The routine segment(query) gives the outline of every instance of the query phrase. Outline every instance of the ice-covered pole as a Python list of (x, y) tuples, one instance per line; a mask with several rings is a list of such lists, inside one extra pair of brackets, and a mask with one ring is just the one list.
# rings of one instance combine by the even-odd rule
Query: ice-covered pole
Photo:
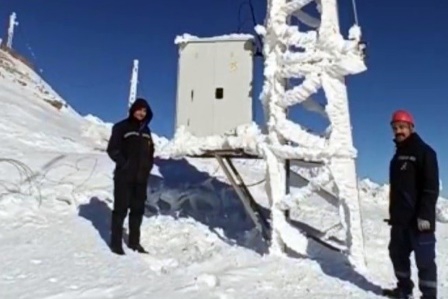
[(129, 100), (129, 107), (133, 104), (136, 98), (137, 91), (138, 77), (138, 68), (139, 62), (138, 60), (134, 60), (133, 62), (133, 66), (131, 78), (131, 82)]
[[(355, 155), (339, 155), (331, 158), (330, 167), (333, 176), (339, 190), (340, 209), (341, 221), (344, 225), (346, 230), (346, 237), (350, 255), (351, 263), (361, 269), (365, 268), (364, 245), (364, 238), (362, 230), (361, 215), (361, 208), (360, 208), (355, 159)], [(329, 139), (331, 145), (339, 144), (341, 151), (347, 153), (354, 152), (353, 142), (347, 91), (344, 74), (339, 68), (334, 71), (322, 75), (322, 84), (327, 97), (328, 103), (326, 110), (332, 125), (332, 129)], [(344, 43), (340, 33), (337, 0), (322, 0), (322, 6), (321, 25), (319, 29), (320, 38), (328, 40), (327, 45), (330, 45), (335, 51), (342, 50), (338, 47)], [(357, 58), (354, 56), (352, 64), (356, 65)]]
[[(279, 107), (278, 103), (281, 99), (286, 87), (286, 81), (277, 74), (281, 72), (281, 66), (275, 61), (284, 53), (284, 48), (278, 41), (275, 30), (276, 26), (286, 25), (286, 19), (282, 18), (278, 13), (286, 3), (286, 0), (269, 0), (265, 24), (266, 28), (265, 37), (265, 42), (263, 51), (265, 59), (265, 67), (264, 71), (265, 81), (262, 96), (261, 96), (265, 113), (267, 117), (267, 127), (269, 144), (282, 145), (282, 140), (275, 128), (277, 121), (276, 116), (281, 115), (286, 118), (286, 110)], [(284, 243), (283, 238), (279, 235), (282, 222), (285, 222), (283, 211), (276, 208), (278, 202), (285, 196), (286, 190), (286, 176), (284, 170), (284, 161), (271, 153), (267, 146), (265, 149), (265, 157), (267, 164), (267, 171), (266, 175), (267, 179), (266, 190), (271, 203), (272, 214), (271, 218), (272, 224), (271, 245), (270, 252), (276, 254), (281, 254), (284, 250)]]
[(8, 30), (7, 43), (6, 45), (8, 48), (12, 48), (12, 45), (14, 33), (14, 27), (19, 25), (17, 24), (19, 24), (16, 20), (16, 13), (14, 12), (10, 15), (9, 22)]

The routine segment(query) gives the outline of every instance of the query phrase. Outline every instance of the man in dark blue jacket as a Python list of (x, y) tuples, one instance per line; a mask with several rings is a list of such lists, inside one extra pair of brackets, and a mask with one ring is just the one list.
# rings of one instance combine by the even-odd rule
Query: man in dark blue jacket
[(114, 161), (116, 165), (114, 173), (114, 206), (112, 214), (111, 233), (110, 247), (113, 252), (117, 254), (123, 255), (124, 251), (122, 247), (122, 237), (123, 225), (129, 208), (129, 240), (128, 245), (130, 249), (143, 253), (147, 253), (140, 243), (140, 227), (142, 223), (147, 195), (147, 186), (150, 173), (153, 166), (154, 158), (154, 145), (148, 125), (152, 119), (153, 115), (152, 111), (148, 103), (143, 98), (138, 98), (132, 105), (129, 110), (129, 117), (117, 123), (113, 126), (107, 149), (108, 156)]
[(435, 247), (436, 241), (435, 235), (436, 221), (436, 204), (439, 194), (439, 174), (437, 156), (434, 150), (420, 138), (414, 130), (414, 119), (408, 112), (400, 110), (393, 113), (391, 125), (395, 136), (396, 152), (390, 163), (390, 199), (389, 208), (391, 231), (391, 237), (389, 247), (390, 256), (398, 283), (396, 289), (390, 290), (385, 290), (385, 294), (393, 298), (412, 298), (414, 285), (411, 279), (410, 255), (413, 250), (415, 256), (419, 280), (419, 288), (422, 293), (422, 299), (436, 299), (437, 293), (437, 272)]

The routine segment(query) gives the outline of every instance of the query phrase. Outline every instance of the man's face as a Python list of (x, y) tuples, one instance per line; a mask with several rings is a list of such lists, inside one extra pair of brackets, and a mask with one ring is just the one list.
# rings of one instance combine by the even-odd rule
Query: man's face
[(401, 142), (403, 141), (410, 136), (413, 131), (413, 126), (410, 124), (406, 122), (395, 122), (393, 123), (392, 124), (392, 128), (395, 138), (395, 139), (397, 142)]
[(136, 110), (135, 111), (133, 115), (134, 118), (140, 121), (144, 120), (144, 117), (145, 119), (147, 113), (146, 108), (140, 108)]

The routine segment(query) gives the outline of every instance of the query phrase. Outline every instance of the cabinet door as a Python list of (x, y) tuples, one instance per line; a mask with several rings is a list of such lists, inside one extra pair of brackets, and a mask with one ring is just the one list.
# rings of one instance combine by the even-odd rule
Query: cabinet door
[(180, 50), (179, 56), (177, 80), (177, 88), (176, 111), (176, 129), (181, 126), (186, 126), (190, 132), (191, 120), (191, 92), (195, 84), (194, 80), (194, 76), (192, 76), (192, 72), (194, 68), (195, 63), (194, 54), (196, 50), (194, 45), (188, 44)]
[(192, 87), (191, 114), (191, 119), (193, 123), (192, 127), (197, 136), (208, 136), (213, 135), (213, 122), (215, 115), (212, 98), (212, 90), (214, 83), (214, 75), (215, 53), (213, 44), (203, 43), (198, 43), (198, 50), (195, 54), (195, 59), (194, 68), (191, 72), (191, 76), (193, 77), (194, 87)]
[(204, 43), (189, 43), (183, 51), (183, 57), (181, 60), (179, 73), (181, 72), (179, 85), (178, 118), (186, 126), (188, 131), (194, 135), (199, 137), (213, 135), (213, 116), (214, 116), (212, 96), (212, 90), (214, 83), (214, 60), (215, 54), (212, 45)]
[(233, 130), (239, 125), (249, 123), (251, 119), (252, 100), (250, 87), (252, 78), (252, 69), (250, 52), (244, 51), (244, 42), (233, 42), (221, 43), (216, 49), (216, 59), (214, 89), (214, 109), (215, 113), (214, 120), (214, 129), (218, 134), (222, 134), (228, 131)]

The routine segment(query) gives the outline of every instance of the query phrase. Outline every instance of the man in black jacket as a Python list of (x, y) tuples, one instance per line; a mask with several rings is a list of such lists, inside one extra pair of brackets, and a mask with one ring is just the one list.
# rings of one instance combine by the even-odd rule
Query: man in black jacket
[(414, 252), (419, 278), (419, 288), (422, 293), (422, 299), (436, 299), (437, 293), (437, 272), (435, 247), (436, 241), (435, 235), (436, 221), (436, 204), (439, 194), (439, 174), (437, 156), (434, 150), (415, 133), (413, 117), (406, 111), (399, 110), (393, 114), (391, 125), (395, 136), (396, 152), (390, 163), (390, 199), (389, 208), (391, 231), (391, 237), (389, 247), (389, 251), (395, 274), (398, 281), (396, 289), (385, 291), (385, 295), (395, 298), (411, 298), (414, 285), (411, 279), (410, 253)]
[(132, 105), (129, 110), (129, 117), (117, 123), (113, 126), (107, 149), (108, 156), (116, 163), (114, 174), (114, 206), (112, 214), (111, 233), (110, 247), (113, 252), (117, 254), (123, 255), (122, 238), (123, 225), (129, 208), (129, 240), (128, 245), (130, 249), (143, 253), (147, 253), (140, 243), (140, 227), (142, 223), (147, 195), (147, 186), (150, 173), (153, 166), (154, 156), (154, 144), (151, 136), (151, 132), (148, 126), (153, 116), (152, 110), (146, 100), (139, 98)]

